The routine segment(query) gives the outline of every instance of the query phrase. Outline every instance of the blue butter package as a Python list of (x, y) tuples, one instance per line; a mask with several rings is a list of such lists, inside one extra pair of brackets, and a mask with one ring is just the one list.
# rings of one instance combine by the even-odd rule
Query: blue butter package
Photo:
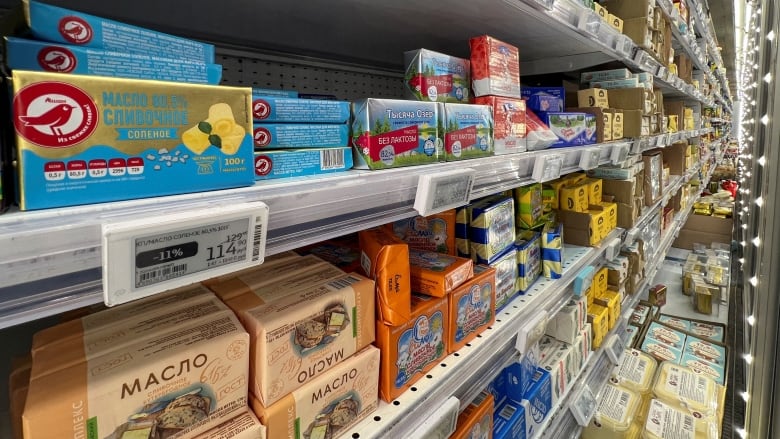
[(252, 93), (253, 99), (256, 97), (267, 96), (271, 96), (293, 98), (299, 98), (299, 93), (294, 90), (277, 90), (273, 89), (253, 88)]
[(550, 373), (542, 368), (537, 368), (528, 390), (525, 395), (522, 402), (526, 410), (526, 427), (528, 436), (533, 437), (537, 432), (546, 418), (550, 413), (552, 409), (552, 387)]
[(261, 124), (255, 123), (253, 134), (255, 148), (295, 148), (318, 147), (344, 147), (349, 146), (348, 140), (349, 130), (347, 124)]
[(546, 224), (541, 234), (541, 251), (543, 272), (546, 278), (551, 279), (559, 279), (562, 275), (564, 255), (564, 248), (563, 225), (559, 223), (554, 225)]
[(26, 210), (179, 194), (252, 185), (254, 181), (252, 173), (253, 153), (251, 134), (250, 89), (205, 85), (14, 70), (12, 74), (14, 125), (17, 141), (20, 207)]
[(134, 53), (116, 52), (70, 45), (60, 45), (19, 38), (5, 37), (5, 62), (10, 69), (17, 69), (115, 77), (158, 80), (205, 84), (219, 84), (222, 74), (222, 65), (184, 60), (175, 60)]
[(344, 124), (350, 119), (350, 103), (345, 101), (302, 99), (274, 96), (252, 95), (252, 113), (255, 121), (265, 123), (271, 122), (286, 123), (325, 123)]
[(542, 271), (541, 252), (541, 236), (539, 232), (530, 231), (526, 230), (518, 233), (517, 239), (515, 243), (516, 255), (516, 262), (518, 273), (516, 288), (521, 294), (525, 294), (527, 291), (540, 275)]
[(255, 153), (254, 164), (256, 180), (261, 180), (290, 177), (308, 176), (341, 172), (351, 169), (353, 163), (350, 148), (346, 147), (334, 148), (287, 149), (277, 150), (268, 150)]
[(592, 114), (585, 113), (585, 130), (584, 139), (586, 140), (586, 144), (593, 144), (597, 142), (597, 127), (596, 116)]
[(517, 269), (516, 260), (516, 253), (515, 249), (510, 247), (505, 253), (497, 258), (490, 266), (496, 269), (496, 300), (495, 307), (496, 311), (501, 310), (514, 296), (516, 292)]
[(565, 110), (565, 89), (562, 87), (523, 87), (521, 91), (522, 97), (527, 100), (527, 108), (532, 110), (536, 114), (547, 112), (560, 112)]
[(506, 395), (513, 400), (522, 400), (525, 396), (531, 385), (534, 377), (539, 366), (537, 359), (539, 355), (538, 346), (523, 355), (519, 361), (514, 362), (505, 368), (505, 373), (507, 374), (506, 391)]
[(469, 214), (469, 209), (467, 206), (464, 206), (456, 208), (456, 219), (455, 232), (457, 256), (462, 257), (469, 258), (471, 257), (469, 236), (469, 225), (470, 221)]
[(488, 265), (498, 259), (515, 242), (514, 209), (514, 201), (512, 197), (499, 195), (484, 199), (470, 206), (470, 243), (472, 259), (479, 263)]
[(660, 341), (650, 338), (645, 338), (641, 346), (640, 350), (651, 355), (660, 362), (663, 361), (668, 361), (679, 364), (679, 363), (682, 358), (682, 351)]
[(527, 417), (526, 411), (521, 403), (507, 399), (501, 405), (497, 405), (493, 420), (493, 439), (524, 439), (531, 436), (526, 436), (527, 425), (526, 421)]
[(681, 365), (691, 368), (694, 372), (708, 376), (715, 380), (719, 385), (725, 385), (725, 365), (714, 364), (704, 360), (703, 359), (688, 352), (684, 352), (680, 362)]
[(493, 395), (494, 399), (494, 406), (499, 407), (507, 398), (506, 387), (507, 389), (508, 374), (505, 368), (489, 383), (486, 389), (488, 391)]
[(723, 346), (691, 336), (687, 336), (687, 337), (683, 353), (722, 367), (725, 367), (726, 361), (726, 348)]
[(29, 0), (24, 2), (27, 22), (33, 36), (37, 39), (46, 41), (90, 47), (125, 53), (137, 53), (165, 58), (182, 59), (213, 64), (215, 60), (215, 50), (213, 45), (162, 33), (91, 15)]

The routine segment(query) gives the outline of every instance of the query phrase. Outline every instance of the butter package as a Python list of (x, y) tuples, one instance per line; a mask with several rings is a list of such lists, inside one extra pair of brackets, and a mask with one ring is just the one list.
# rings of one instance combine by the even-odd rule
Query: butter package
[(578, 105), (580, 107), (590, 107), (609, 108), (608, 95), (608, 91), (604, 89), (589, 88), (591, 89), (586, 89), (577, 91)]
[(494, 413), (492, 439), (525, 439), (531, 436), (527, 435), (527, 420), (526, 410), (521, 403), (511, 400), (507, 400), (502, 403), (497, 405)]
[(444, 132), (439, 131), (438, 127), (441, 116), (441, 106), (435, 103), (385, 99), (374, 99), (370, 98), (354, 102), (354, 116), (352, 124), (352, 144), (356, 168), (373, 170), (413, 165), (434, 163), (443, 158), (443, 146)]
[(497, 96), (482, 96), (475, 99), (474, 103), (482, 105), (487, 105), (492, 108), (492, 112), (494, 124), (494, 151), (495, 155), (521, 152), (525, 152), (527, 148), (525, 139), (527, 134), (526, 117), (526, 105), (524, 100), (508, 98)]
[(342, 124), (347, 123), (350, 118), (350, 103), (345, 101), (306, 99), (293, 98), (277, 96), (268, 96), (252, 95), (252, 115), (255, 122), (267, 123), (271, 122), (278, 123), (319, 123)]
[[(459, 255), (456, 248), (457, 216), (455, 209), (424, 217), (418, 216), (393, 222), (387, 226), (395, 236), (406, 242), (410, 248), (415, 249), (440, 253), (469, 258), (471, 254)], [(467, 224), (465, 233), (461, 233), (463, 238), (468, 239)], [(463, 217), (467, 212), (463, 210)]]
[(582, 432), (582, 439), (624, 439), (632, 437), (628, 434), (632, 427), (642, 402), (641, 396), (630, 390), (608, 383), (604, 390), (593, 418)]
[(708, 439), (715, 439), (720, 437), (718, 429), (717, 423), (708, 417), (697, 417), (680, 410), (657, 399), (653, 399), (650, 403), (646, 421), (642, 433), (642, 438), (651, 439), (663, 439), (675, 437), (685, 438)]
[(425, 49), (404, 52), (404, 63), (406, 67), (404, 79), (404, 98), (420, 101), (463, 103), (468, 103), (470, 98), (470, 61)]
[(296, 148), (319, 147), (349, 147), (349, 126), (344, 124), (264, 124), (254, 123), (253, 128), (254, 148)]
[(273, 96), (295, 98), (299, 98), (299, 93), (294, 90), (284, 90), (268, 89), (252, 87), (252, 94), (253, 98), (261, 96)]
[(455, 239), (457, 252), (457, 256), (462, 257), (471, 257), (469, 233), (470, 215), (470, 211), (468, 207), (465, 206), (456, 208)]
[(553, 407), (552, 386), (549, 372), (542, 368), (537, 368), (529, 388), (526, 393), (522, 402), (526, 411), (526, 425), (528, 436), (533, 436), (538, 432), (547, 416), (550, 415)]
[(518, 233), (518, 237), (515, 243), (517, 271), (517, 275), (516, 290), (524, 295), (531, 286), (542, 273), (541, 237), (540, 233), (531, 231), (523, 231)]
[(507, 397), (514, 401), (522, 400), (526, 392), (530, 386), (539, 366), (538, 362), (540, 354), (539, 349), (531, 348), (527, 352), (523, 354), (521, 359), (512, 362), (501, 372), (506, 375), (506, 381), (504, 391)]
[(621, 69), (605, 70), (599, 71), (585, 72), (581, 73), (580, 83), (587, 84), (594, 81), (605, 81), (629, 79), (632, 77), (632, 73), (628, 69), (622, 68)]
[(691, 321), (690, 332), (696, 336), (723, 343), (724, 339), (724, 330), (723, 326), (720, 326), (703, 322)]
[(680, 362), (681, 365), (689, 368), (696, 373), (711, 377), (718, 385), (726, 385), (725, 364), (715, 364), (702, 359), (701, 357), (693, 355), (688, 352), (684, 352)]
[(682, 350), (684, 348), (686, 341), (686, 335), (669, 327), (656, 322), (651, 322), (646, 333), (646, 338), (650, 338), (663, 343), (678, 350)]
[(595, 273), (592, 285), (596, 287), (593, 292), (596, 297), (606, 292), (608, 288), (608, 268), (605, 266), (603, 266)]
[(254, 153), (254, 172), (256, 180), (264, 180), (280, 178), (308, 176), (334, 173), (346, 171), (353, 167), (353, 158), (349, 147), (337, 147), (335, 148), (315, 148), (295, 149), (265, 150)]
[(668, 315), (663, 315), (663, 314), (658, 317), (658, 321), (672, 328), (682, 331), (689, 332), (691, 329), (691, 322), (687, 320), (680, 318)]
[(565, 91), (563, 87), (523, 87), (521, 91), (522, 96), (527, 102), (527, 108), (533, 111), (545, 120), (541, 113), (554, 112), (562, 112), (565, 108)]
[(727, 357), (725, 346), (706, 341), (692, 336), (688, 336), (683, 351), (683, 353), (713, 364), (725, 367)]
[(589, 189), (587, 184), (580, 184), (565, 186), (560, 189), (560, 194), (559, 209), (576, 212), (587, 212), (589, 206), (588, 197)]
[(515, 248), (510, 248), (492, 263), (488, 265), (496, 270), (496, 283), (495, 287), (496, 293), (495, 310), (498, 311), (502, 309), (504, 305), (508, 304), (517, 292), (518, 267), (517, 264), (517, 254)]
[(593, 144), (598, 143), (597, 119), (595, 115), (589, 113), (585, 113), (585, 131), (584, 136), (585, 144)]
[(575, 342), (580, 333), (579, 332), (586, 322), (587, 314), (582, 306), (572, 305), (565, 306), (549, 320), (545, 333), (555, 338), (560, 341), (571, 344)]
[(460, 439), (485, 438), (490, 439), (493, 428), (494, 397), (489, 392), (483, 391), (459, 415), (457, 421), (456, 428), (449, 439)]
[(647, 395), (651, 392), (657, 366), (654, 358), (648, 354), (635, 349), (627, 349), (621, 359), (621, 363), (615, 367), (611, 374), (610, 381), (612, 383), (633, 391), (642, 396)]
[(362, 268), (365, 274), (376, 282), (376, 299), (377, 319), (379, 323), (392, 326), (405, 325), (411, 318), (411, 293), (409, 259), (409, 249), (407, 244), (394, 236), (381, 229), (370, 229), (359, 232)]
[(266, 427), (268, 439), (293, 439), (337, 437), (376, 409), (378, 405), (377, 395), (378, 391), (380, 352), (374, 346), (369, 346), (339, 364), (268, 407), (263, 406), (254, 396), (250, 399), (251, 407)]
[(600, 296), (596, 296), (593, 303), (606, 307), (608, 310), (608, 326), (610, 330), (616, 325), (621, 313), (621, 296), (615, 291), (609, 290)]
[(544, 228), (541, 234), (541, 250), (543, 273), (547, 279), (558, 279), (562, 276), (564, 255), (563, 234), (563, 228), (562, 224), (545, 224)]
[(375, 337), (374, 298), (374, 282), (355, 274), (349, 274), (322, 284), (284, 296), (254, 308), (238, 311), (239, 317), (249, 333), (251, 338), (250, 387), (254, 395), (266, 406), (273, 403), (374, 341)]
[(625, 347), (629, 348), (634, 347), (638, 336), (640, 328), (633, 324), (628, 324), (625, 329), (624, 339), (625, 341)]
[(484, 105), (462, 104), (444, 104), (444, 111), (443, 116), (445, 124), (444, 145), (445, 152), (444, 157), (446, 161), (454, 161), (472, 158), (493, 156), (493, 116), (491, 107)]
[(595, 88), (608, 89), (606, 90), (617, 89), (635, 88), (640, 86), (638, 78), (631, 78), (627, 79), (618, 80), (598, 81), (590, 81), (590, 87)]
[(640, 349), (644, 352), (648, 353), (660, 362), (667, 361), (674, 363), (678, 363), (682, 357), (682, 351), (652, 338), (645, 338)]
[(222, 65), (179, 59), (164, 58), (143, 54), (100, 50), (72, 45), (59, 45), (38, 41), (12, 37), (5, 37), (5, 64), (12, 70), (46, 71), (67, 74), (95, 75), (126, 78), (145, 79), (216, 85), (220, 83), (222, 75)]
[[(224, 311), (182, 326), (179, 329), (119, 350), (109, 351), (100, 356), (31, 380), (23, 417), (24, 438), (44, 438), (61, 437), (63, 432), (90, 433), (97, 437), (151, 436), (153, 431), (166, 436), (191, 435), (206, 431), (238, 414), (247, 402), (249, 337), (231, 311)], [(58, 366), (42, 364), (40, 368), (54, 368)], [(73, 410), (79, 410), (77, 418), (73, 416)]]
[[(240, 414), (202, 434), (195, 436), (194, 439), (266, 439), (266, 428), (247, 407), (240, 412)], [(126, 437), (133, 437), (131, 435)]]
[(436, 297), (445, 297), (452, 291), (473, 275), (473, 260), (433, 252), (414, 249), (409, 249), (410, 275), (410, 284), (412, 291), (423, 294)]
[(494, 196), (470, 205), (470, 237), (471, 257), (478, 263), (489, 264), (502, 255), (504, 251), (514, 244), (515, 236), (514, 200), (510, 197)]
[(657, 379), (653, 389), (655, 397), (674, 407), (687, 412), (696, 417), (710, 417), (715, 416), (718, 405), (718, 394), (717, 385), (713, 379), (703, 375), (697, 374), (690, 369), (670, 362), (665, 362), (660, 365)]
[(542, 119), (549, 127), (552, 132), (558, 137), (558, 141), (549, 146), (552, 148), (561, 147), (577, 146), (589, 144), (590, 142), (586, 135), (586, 114), (579, 112), (547, 112)]
[(139, 27), (63, 8), (41, 3), (32, 0), (24, 2), (26, 19), (31, 32), (36, 39), (58, 43), (69, 44), (126, 53), (134, 53), (165, 58), (187, 60), (205, 63), (215, 63), (215, 50), (213, 45), (162, 33)]
[(516, 210), (515, 217), (517, 226), (524, 229), (533, 229), (541, 225), (544, 219), (544, 212), (542, 200), (542, 186), (539, 182), (530, 185), (521, 187), (514, 189), (514, 194)]
[(447, 345), (449, 354), (456, 351), (472, 340), (494, 322), (495, 318), (496, 300), (496, 270), (479, 264), (475, 269), (475, 276), (453, 291), (448, 300), (449, 311), (448, 334), (448, 341)]
[(592, 344), (594, 348), (598, 348), (609, 330), (609, 312), (608, 308), (598, 305), (594, 303), (588, 310), (587, 321), (591, 324), (593, 340)]
[(477, 37), (473, 37), (469, 41), (471, 55), (470, 59), (471, 63), (472, 88), (476, 97), (490, 95), (517, 98), (521, 97), (519, 54), (518, 48), (486, 35)]
[(394, 327), (387, 326), (381, 322), (377, 322), (376, 346), (381, 350), (381, 376), (379, 382), (379, 394), (384, 401), (390, 402), (400, 395), (447, 355), (448, 321), (448, 298), (436, 298), (419, 295), (412, 295), (412, 316), (404, 324)]
[(17, 143), (20, 207), (25, 210), (65, 206), (195, 192), (251, 185), (252, 142), (249, 115), (249, 89), (77, 75), (65, 75), (17, 70), (12, 73), (14, 121)]
[(335, 266), (346, 273), (361, 271), (361, 254), (359, 245), (349, 245), (343, 242), (335, 241), (324, 241), (297, 249), (296, 252), (303, 256), (308, 255), (313, 255)]

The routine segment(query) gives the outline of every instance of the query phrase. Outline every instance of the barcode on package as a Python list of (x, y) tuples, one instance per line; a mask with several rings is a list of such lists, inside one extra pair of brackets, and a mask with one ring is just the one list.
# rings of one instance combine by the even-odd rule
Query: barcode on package
[(324, 170), (341, 169), (345, 168), (344, 149), (324, 149), (320, 151), (321, 159), (321, 169)]
[(692, 416), (690, 416), (686, 415), (683, 422), (684, 422), (684, 429), (687, 430), (692, 431), (694, 428), (693, 422), (694, 420)]
[(253, 248), (252, 261), (259, 261), (260, 255), (262, 248), (263, 226), (262, 217), (255, 217), (255, 225), (253, 239)]
[(360, 282), (360, 279), (353, 276), (347, 276), (347, 277), (340, 279), (335, 280), (330, 282), (328, 285), (333, 287), (337, 289), (343, 289), (349, 287), (358, 282)]
[(619, 404), (625, 406), (627, 406), (629, 402), (629, 397), (631, 396), (627, 393), (622, 393), (620, 399)]
[(138, 278), (135, 286), (138, 288), (154, 284), (160, 282), (176, 278), (187, 274), (187, 265), (185, 262), (184, 264), (172, 265), (157, 268), (147, 271), (143, 271), (138, 274)]
[(501, 411), (499, 414), (501, 417), (507, 420), (510, 420), (516, 411), (516, 408), (512, 406), (508, 405), (506, 405)]

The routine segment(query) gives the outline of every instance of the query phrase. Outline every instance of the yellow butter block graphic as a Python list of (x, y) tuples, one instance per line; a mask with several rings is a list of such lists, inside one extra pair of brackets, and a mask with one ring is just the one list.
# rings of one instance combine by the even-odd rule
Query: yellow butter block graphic
[(208, 116), (206, 120), (200, 122), (195, 126), (184, 132), (182, 136), (182, 142), (193, 152), (199, 155), (203, 153), (209, 146), (213, 145), (221, 149), (224, 154), (231, 155), (235, 154), (238, 150), (246, 133), (244, 128), (236, 123), (231, 107), (225, 103), (219, 103), (212, 105), (209, 109)]

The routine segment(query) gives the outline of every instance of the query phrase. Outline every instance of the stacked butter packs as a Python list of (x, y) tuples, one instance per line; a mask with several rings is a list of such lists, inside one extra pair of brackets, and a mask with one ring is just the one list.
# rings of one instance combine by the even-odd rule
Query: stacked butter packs
[(82, 436), (99, 437), (189, 438), (226, 428), (223, 424), (235, 417), (259, 434), (261, 428), (253, 417), (247, 414), (247, 388), (250, 349), (249, 336), (231, 310), (204, 287), (194, 286), (173, 291), (151, 298), (102, 311), (43, 330), (35, 335), (20, 431), (26, 439)]

